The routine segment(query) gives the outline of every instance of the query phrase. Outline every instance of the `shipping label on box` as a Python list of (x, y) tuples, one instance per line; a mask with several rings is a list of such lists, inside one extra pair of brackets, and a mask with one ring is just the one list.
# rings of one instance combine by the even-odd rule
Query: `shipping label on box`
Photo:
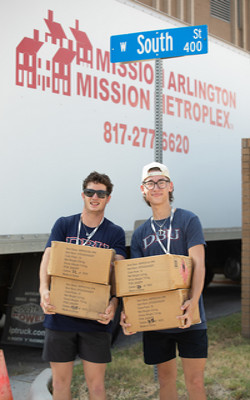
[(87, 246), (83, 246), (69, 243), (53, 241), (52, 244), (48, 269), (48, 274), (68, 278), (103, 284), (109, 284), (110, 270), (110, 265), (116, 252), (112, 249), (105, 249)]
[(185, 288), (189, 288), (191, 284), (192, 270), (192, 261), (191, 257), (168, 254), (163, 255), (138, 258), (126, 260), (115, 261), (116, 292), (117, 296), (125, 296), (135, 294), (146, 293)]
[[(128, 296), (123, 298), (124, 308), (127, 323), (132, 324), (128, 329), (127, 327), (128, 332), (148, 331), (175, 328), (180, 327), (180, 321), (175, 317), (182, 315), (183, 313), (180, 307), (188, 298), (188, 289), (181, 289), (179, 290), (167, 291), (147, 294)], [(199, 307), (197, 306), (194, 315), (193, 324), (200, 323)]]
[(110, 291), (110, 286), (108, 285), (97, 284), (93, 283), (80, 281), (55, 276), (51, 276), (50, 302), (56, 307), (56, 313), (82, 318), (91, 319), (95, 320), (100, 319), (99, 314), (104, 313), (109, 303)]

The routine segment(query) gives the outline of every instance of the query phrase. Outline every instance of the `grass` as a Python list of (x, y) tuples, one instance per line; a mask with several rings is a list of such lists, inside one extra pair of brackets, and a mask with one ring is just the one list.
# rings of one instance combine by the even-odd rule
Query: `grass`
[[(205, 378), (205, 383), (208, 400), (250, 400), (250, 339), (244, 339), (241, 335), (241, 314), (237, 313), (232, 315), (208, 322), (209, 355), (206, 367)], [(112, 352), (113, 362), (107, 365), (106, 379), (107, 400), (155, 400), (159, 398), (158, 389), (158, 384), (154, 378), (154, 368), (144, 364), (143, 359), (141, 343), (137, 343), (128, 347), (118, 348), (114, 348)], [(72, 384), (72, 392), (74, 400), (88, 400), (87, 389), (82, 370), (82, 365), (80, 364), (74, 367), (74, 374)], [(178, 359), (178, 391), (180, 400), (184, 400), (188, 399), (186, 392), (180, 359)]]

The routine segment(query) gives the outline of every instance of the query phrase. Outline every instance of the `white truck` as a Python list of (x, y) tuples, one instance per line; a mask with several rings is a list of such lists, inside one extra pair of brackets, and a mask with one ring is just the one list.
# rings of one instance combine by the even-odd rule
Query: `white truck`
[[(80, 212), (82, 208), (81, 194), (82, 180), (93, 170), (109, 174), (114, 184), (114, 191), (106, 216), (125, 229), (128, 249), (135, 222), (149, 217), (151, 212), (142, 199), (139, 186), (142, 166), (154, 160), (155, 113), (154, 108), (155, 61), (134, 62), (127, 64), (110, 64), (110, 36), (127, 33), (183, 27), (180, 22), (130, 0), (75, 0), (69, 3), (65, 0), (21, 1), (1, 2), (0, 11), (1, 53), (0, 164), (1, 168), (0, 245), (0, 311), (6, 315), (2, 341), (39, 346), (43, 342), (42, 315), (39, 305), (38, 284), (38, 272), (41, 256), (52, 225), (58, 217)], [(188, 49), (190, 56), (165, 59), (163, 63), (163, 162), (168, 165), (174, 185), (175, 206), (189, 209), (198, 214), (203, 225), (207, 243), (208, 281), (215, 271), (225, 272), (230, 278), (240, 279), (241, 210), (241, 138), (248, 136), (250, 121), (249, 104), (250, 72), (250, 55), (209, 35), (208, 54), (192, 56), (192, 46)]]

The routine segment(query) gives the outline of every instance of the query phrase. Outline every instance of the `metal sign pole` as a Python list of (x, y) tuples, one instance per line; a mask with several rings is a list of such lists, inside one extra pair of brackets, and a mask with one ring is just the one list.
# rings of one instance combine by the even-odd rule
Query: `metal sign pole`
[(122, 62), (120, 63), (130, 62), (150, 60), (155, 59), (155, 126), (154, 155), (155, 161), (162, 163), (162, 99), (162, 59), (200, 54), (204, 54), (208, 52), (208, 30), (207, 25), (197, 25), (199, 26), (182, 27), (170, 29), (131, 33), (111, 36), (110, 41), (110, 59), (111, 63)]
[(155, 137), (154, 154), (154, 158), (156, 162), (158, 162), (162, 163), (163, 158), (162, 149), (162, 94), (162, 59), (156, 59), (155, 62)]

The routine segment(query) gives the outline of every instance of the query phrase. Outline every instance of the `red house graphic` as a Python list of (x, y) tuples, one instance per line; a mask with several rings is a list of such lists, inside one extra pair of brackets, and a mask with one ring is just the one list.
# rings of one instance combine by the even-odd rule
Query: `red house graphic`
[(84, 32), (79, 30), (79, 22), (77, 19), (75, 22), (75, 28), (70, 28), (76, 41), (76, 65), (80, 65), (81, 62), (86, 63), (91, 65), (92, 68), (93, 64), (93, 48), (91, 43), (86, 33)]
[(52, 93), (61, 93), (60, 86), (60, 82), (62, 87), (62, 94), (67, 95), (71, 95), (71, 63), (75, 56), (75, 52), (72, 51), (72, 41), (69, 41), (70, 49), (60, 48), (53, 58), (52, 69)]
[(16, 85), (23, 86), (25, 81), (25, 77), (27, 77), (27, 87), (32, 88), (36, 88), (37, 66), (37, 54), (43, 43), (39, 41), (39, 34), (38, 30), (34, 30), (34, 39), (25, 37), (19, 44), (16, 48)]
[[(26, 85), (29, 88), (36, 88), (41, 87), (42, 90), (50, 89), (53, 93), (71, 96), (71, 87), (72, 61), (76, 58), (76, 64), (86, 63), (92, 67), (93, 61), (93, 48), (86, 33), (79, 30), (79, 21), (75, 20), (75, 28), (70, 28), (73, 37), (76, 44), (73, 51), (73, 40), (68, 39), (60, 23), (54, 22), (53, 10), (48, 10), (48, 18), (44, 20), (48, 29), (44, 34), (45, 42), (39, 41), (39, 31), (34, 29), (34, 39), (25, 37), (16, 48), (16, 84), (20, 86)], [(43, 48), (46, 55), (38, 57), (38, 53), (41, 47), (46, 41), (46, 45)], [(49, 53), (52, 48), (52, 54)]]
[(63, 39), (67, 39), (67, 38), (61, 25), (62, 24), (56, 23), (58, 22), (53, 21), (53, 12), (52, 10), (48, 10), (48, 19), (44, 19), (47, 26), (49, 30), (50, 31), (45, 34), (45, 41), (48, 42), (48, 38), (51, 38), (52, 42), (52, 44), (57, 44), (58, 39), (61, 47), (63, 46)]

